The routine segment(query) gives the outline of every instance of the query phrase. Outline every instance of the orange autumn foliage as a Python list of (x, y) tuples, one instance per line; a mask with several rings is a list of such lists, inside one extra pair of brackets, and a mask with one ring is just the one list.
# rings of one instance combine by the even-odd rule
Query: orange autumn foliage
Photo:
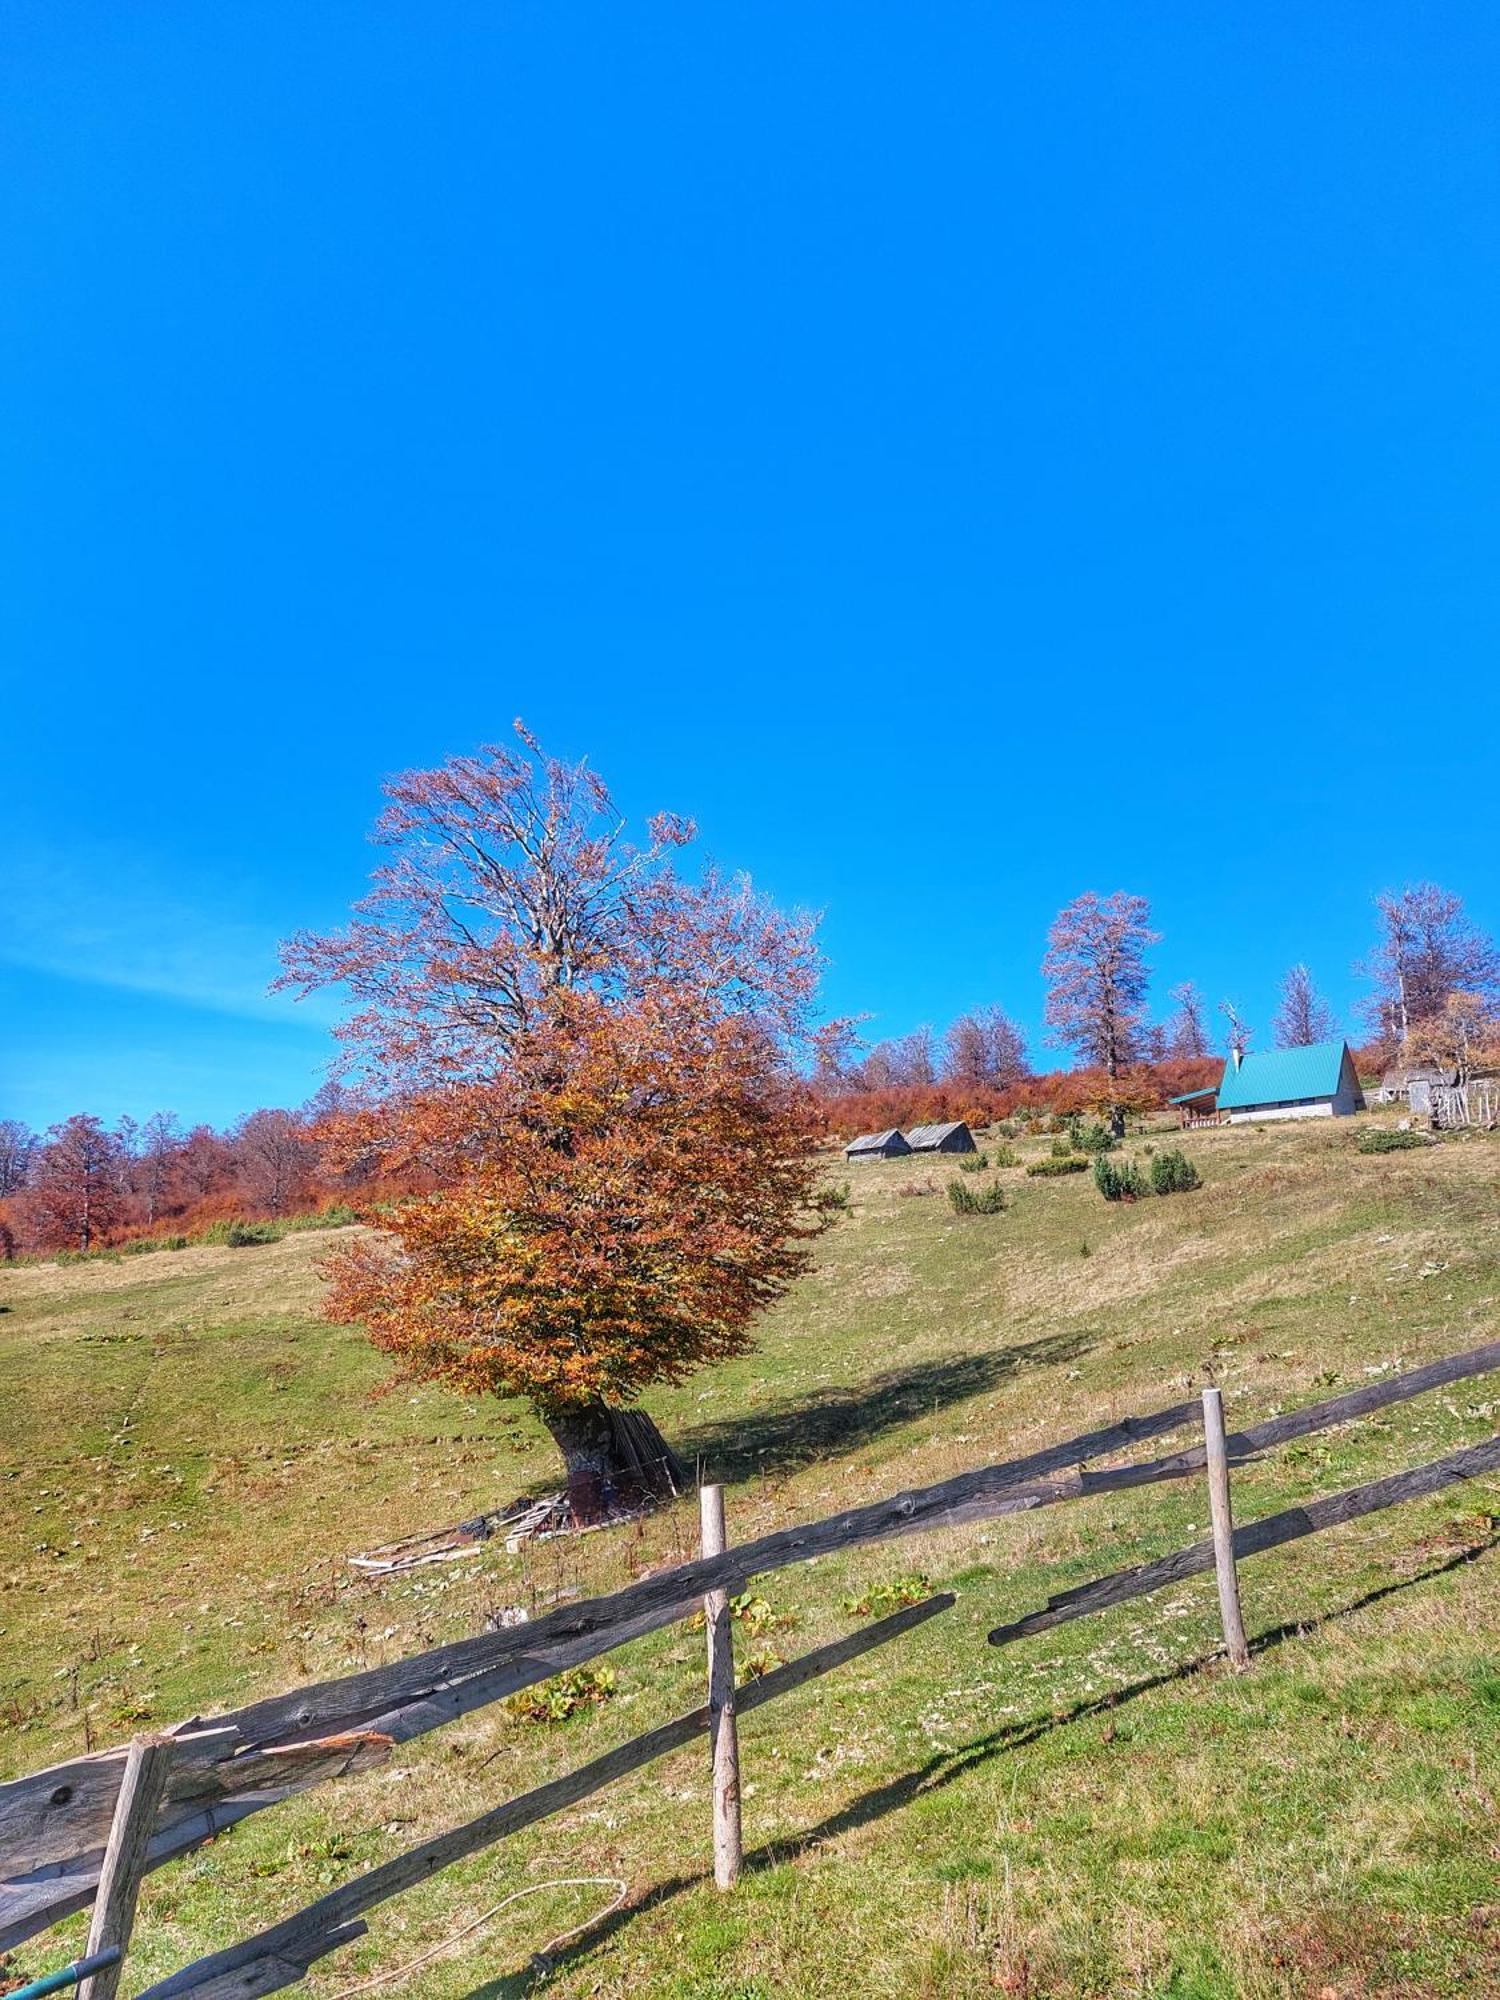
[(528, 1396), (545, 1414), (596, 1401), (627, 1406), (648, 1386), (746, 1351), (754, 1318), (803, 1271), (817, 1222), (812, 1192), (817, 1163), (794, 1135), (795, 1085), (768, 1068), (764, 1039), (744, 1021), (720, 1016), (697, 995), (663, 984), (625, 1010), (571, 995), (545, 1029), (533, 1030), (501, 1078), (429, 1094), (358, 1122), (366, 1133), (394, 1114), (401, 1146), (423, 1162), (435, 1185), (383, 1215), (384, 1234), (348, 1247), (333, 1258), (329, 1317), (361, 1325), (406, 1373), (470, 1392)]

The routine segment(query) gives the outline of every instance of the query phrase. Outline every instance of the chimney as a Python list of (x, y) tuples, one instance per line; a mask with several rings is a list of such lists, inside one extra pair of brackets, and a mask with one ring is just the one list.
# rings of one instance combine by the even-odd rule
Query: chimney
[(1242, 1056), (1242, 1051), (1237, 1040), (1232, 1044), (1231, 1051), (1233, 1066), (1236, 1072), (1240, 1071)]

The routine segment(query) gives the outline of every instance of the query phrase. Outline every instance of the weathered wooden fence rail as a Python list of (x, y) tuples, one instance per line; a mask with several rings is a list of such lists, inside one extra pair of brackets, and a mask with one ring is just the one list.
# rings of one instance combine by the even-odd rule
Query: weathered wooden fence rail
[[(705, 1555), (600, 1598), (559, 1608), (530, 1624), (452, 1643), (420, 1655), (184, 1724), (168, 1737), (170, 1762), (147, 1836), (132, 1856), (132, 1879), (199, 1845), (238, 1820), (316, 1784), (366, 1768), (405, 1741), (682, 1618), (772, 1570), (887, 1539), (1209, 1472), (1228, 1645), (1240, 1657), (1226, 1598), (1237, 1559), (1500, 1466), (1500, 1440), (1240, 1528), (1229, 1528), (1227, 1469), (1272, 1448), (1500, 1367), (1499, 1341), (1222, 1436), (1217, 1414), (1195, 1401), (1118, 1422), (1031, 1454), (717, 1552), (708, 1538)], [(719, 1745), (725, 1698), (722, 1656), (710, 1704), (349, 1884), (258, 1938), (176, 1975), (152, 1995), (248, 1996), (294, 1982), (313, 1960), (364, 1930), (357, 1914), (457, 1857), (498, 1840), (707, 1730)], [(79, 1758), (0, 1786), (0, 1948), (8, 1947), (95, 1901), (117, 1823), (128, 1756), (123, 1751)], [(998, 1645), (1215, 1567), (1215, 1541), (1056, 1596), (1045, 1609), (990, 1634)], [(952, 1601), (935, 1599), (731, 1692), (727, 1710), (741, 1715), (924, 1621)], [(1202, 1412), (1206, 1441), (1149, 1462), (1100, 1467), (1094, 1463), (1186, 1426)], [(720, 1880), (734, 1876), (726, 1847)]]

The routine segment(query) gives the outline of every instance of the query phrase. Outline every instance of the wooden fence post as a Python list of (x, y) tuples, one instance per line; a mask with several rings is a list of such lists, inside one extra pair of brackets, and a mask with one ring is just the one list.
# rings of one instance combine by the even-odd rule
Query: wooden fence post
[(146, 1853), (171, 1762), (172, 1744), (164, 1737), (135, 1739), (128, 1750), (110, 1831), (103, 1858), (85, 1956), (90, 1957), (113, 1948), (120, 1954), (111, 1964), (85, 1978), (77, 1987), (79, 2000), (116, 2000), (134, 1921), (138, 1893), (146, 1868)]
[(1203, 1393), (1203, 1419), (1214, 1556), (1224, 1638), (1229, 1659), (1238, 1672), (1251, 1665), (1243, 1624), (1238, 1590), (1225, 1429), (1220, 1388), (1207, 1387)]
[[(705, 1594), (712, 1786), (714, 1871), (717, 1888), (727, 1890), (737, 1883), (742, 1861), (742, 1833), (732, 1624), (726, 1591), (719, 1589)], [(726, 1553), (727, 1541), (723, 1487), (717, 1484), (700, 1487), (702, 1554), (706, 1559)]]

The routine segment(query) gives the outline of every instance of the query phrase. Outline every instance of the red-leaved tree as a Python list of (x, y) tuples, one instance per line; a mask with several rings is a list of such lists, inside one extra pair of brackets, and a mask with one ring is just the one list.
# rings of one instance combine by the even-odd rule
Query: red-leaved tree
[(346, 931), (296, 938), (284, 949), (284, 984), (345, 987), (358, 1008), (341, 1033), (367, 1093), (363, 1106), (324, 1125), (350, 1156), (375, 1157), (386, 1181), (424, 1189), (375, 1215), (380, 1232), (334, 1255), (329, 1316), (362, 1324), (408, 1375), (531, 1400), (562, 1451), (579, 1515), (682, 1478), (682, 1469), (635, 1401), (646, 1388), (748, 1348), (753, 1320), (805, 1268), (817, 1165), (801, 1135), (796, 1056), (807, 1048), (818, 968), (811, 920), (785, 917), (742, 881), (684, 877), (672, 863), (694, 829), (670, 815), (652, 820), (646, 844), (634, 846), (597, 775), (546, 756), (519, 726), (520, 750), (495, 747), (392, 781), (375, 837), (390, 853)]

